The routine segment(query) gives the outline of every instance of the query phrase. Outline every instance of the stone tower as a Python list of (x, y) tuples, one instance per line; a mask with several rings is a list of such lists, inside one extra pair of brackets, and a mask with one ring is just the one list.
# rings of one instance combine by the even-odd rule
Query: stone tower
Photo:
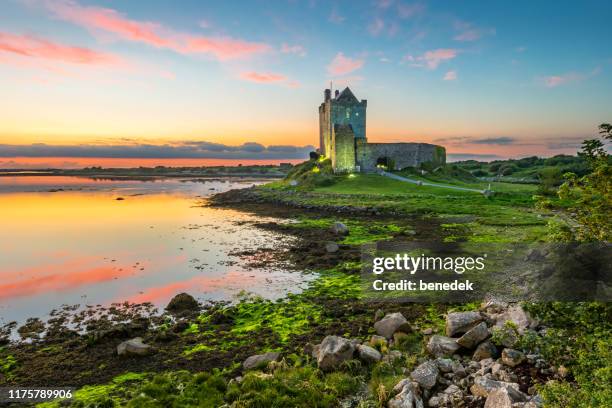
[[(331, 159), (334, 169), (345, 171), (353, 171), (355, 167), (355, 158), (350, 159), (349, 151), (354, 152), (354, 145), (356, 141), (366, 141), (366, 114), (367, 100), (359, 101), (347, 86), (341, 93), (337, 91), (332, 100), (330, 88), (324, 91), (324, 101), (319, 107), (320, 141), (320, 153)], [(336, 150), (342, 150), (343, 154), (337, 155)], [(343, 162), (337, 166), (338, 160)], [(349, 132), (354, 136), (348, 137)], [(337, 130), (340, 134), (336, 137)], [(348, 143), (352, 146), (344, 146)]]

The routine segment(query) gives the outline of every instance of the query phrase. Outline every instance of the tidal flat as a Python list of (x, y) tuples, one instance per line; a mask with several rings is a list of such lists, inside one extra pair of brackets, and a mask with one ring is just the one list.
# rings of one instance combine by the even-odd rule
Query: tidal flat
[[(206, 302), (192, 286), (177, 287), (157, 309), (147, 302), (95, 307), (80, 311), (65, 309), (57, 311), (48, 322), (31, 321), (20, 327), (27, 339), (7, 344), (0, 349), (0, 384), (74, 386), (78, 388), (72, 406), (125, 406), (338, 407), (385, 407), (401, 395), (392, 389), (415, 369), (432, 361), (430, 344), (447, 334), (446, 326), (454, 313), (470, 312), (485, 315), (509, 311), (508, 306), (482, 305), (478, 302), (460, 304), (375, 302), (365, 299), (360, 283), (361, 245), (379, 241), (516, 242), (547, 240), (546, 227), (556, 214), (535, 209), (530, 199), (534, 186), (498, 185), (499, 194), (490, 199), (477, 195), (420, 188), (373, 176), (339, 177), (335, 184), (320, 186), (291, 185), (290, 180), (226, 190), (198, 203), (194, 208), (199, 211), (214, 210), (248, 217), (234, 225), (254, 229), (268, 238), (258, 244), (228, 251), (245, 270), (285, 270), (304, 284), (300, 291), (287, 290), (282, 297), (255, 296), (250, 286), (232, 298)], [(511, 340), (531, 358), (504, 372), (529, 399), (545, 397), (551, 389), (547, 384), (551, 380), (560, 387), (577, 387), (579, 379), (559, 368), (570, 366), (579, 377), (587, 363), (573, 360), (567, 356), (594, 344), (609, 344), (610, 324), (591, 318), (609, 315), (609, 306), (600, 303), (566, 311), (563, 305), (535, 305), (523, 305), (534, 319), (546, 319), (544, 325), (517, 329), (511, 319), (500, 331), (491, 325), (490, 344), (501, 350)], [(369, 344), (382, 358), (375, 361), (356, 357), (341, 361), (331, 370), (322, 368), (320, 349), (322, 342), (350, 340), (362, 348)], [(483, 407), (487, 397), (469, 391), (481, 364), (467, 347), (450, 357), (471, 375), (461, 390), (464, 406)], [(399, 314), (408, 322), (384, 342), (375, 338), (379, 333), (377, 322)], [(140, 337), (147, 348), (143, 355), (116, 355), (119, 344)], [(432, 398), (443, 392), (448, 383), (460, 384), (459, 377), (450, 376), (418, 398)], [(162, 310), (178, 292), (187, 292), (201, 302), (197, 305), (172, 301), (168, 310)], [(246, 370), (246, 361), (255, 356), (268, 356), (276, 361)], [(606, 354), (602, 352), (588, 364), (596, 368), (606, 364)], [(569, 325), (558, 317), (570, 314), (585, 324)], [(56, 402), (40, 406), (61, 406)], [(347, 231), (338, 231), (339, 222)]]

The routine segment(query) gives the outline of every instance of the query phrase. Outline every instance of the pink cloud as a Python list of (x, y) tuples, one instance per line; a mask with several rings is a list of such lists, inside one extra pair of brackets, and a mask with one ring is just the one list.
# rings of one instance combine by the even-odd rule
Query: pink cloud
[(555, 75), (549, 76), (542, 78), (542, 81), (547, 88), (552, 88), (574, 82), (579, 82), (590, 78), (597, 75), (601, 72), (601, 67), (597, 67), (591, 71), (587, 73), (582, 73), (570, 72), (565, 74), (559, 75)]
[(244, 72), (239, 75), (241, 79), (249, 81), (259, 83), (269, 83), (282, 82), (288, 79), (284, 75), (271, 73), (260, 73), (251, 71), (249, 72)]
[(455, 49), (438, 49), (434, 50), (428, 51), (421, 56), (413, 57), (415, 56), (408, 55), (403, 58), (403, 61), (407, 61), (411, 63), (412, 66), (421, 67), (426, 67), (429, 69), (436, 69), (442, 61), (447, 61), (453, 59), (457, 56), (459, 51)]
[(365, 61), (362, 59), (353, 59), (349, 57), (345, 57), (343, 53), (339, 52), (332, 61), (327, 68), (329, 73), (332, 75), (345, 75), (359, 69), (363, 66)]
[(450, 71), (449, 71), (444, 75), (443, 80), (448, 81), (453, 81), (457, 79), (457, 75), (456, 71), (452, 70)]
[(551, 88), (566, 84), (571, 82), (575, 82), (584, 79), (584, 76), (576, 73), (566, 73), (568, 74), (550, 76), (543, 78), (545, 86)]
[(115, 10), (107, 8), (92, 6), (83, 6), (72, 0), (45, 0), (44, 4), (56, 17), (84, 27), (89, 30), (106, 32), (124, 40), (143, 43), (153, 47), (169, 49), (181, 53), (204, 53), (212, 55), (220, 60), (242, 57), (267, 51), (270, 47), (266, 44), (225, 37), (208, 37), (172, 31), (159, 23), (132, 20)]
[(15, 54), (24, 57), (38, 58), (57, 61), (74, 64), (97, 65), (116, 65), (122, 63), (121, 58), (109, 53), (99, 52), (88, 48), (65, 45), (61, 44), (37, 37), (18, 35), (0, 32), (0, 52)]
[(281, 52), (284, 53), (291, 54), (295, 54), (301, 57), (307, 56), (306, 55), (306, 51), (304, 47), (300, 45), (289, 45), (285, 43), (283, 43), (281, 47)]

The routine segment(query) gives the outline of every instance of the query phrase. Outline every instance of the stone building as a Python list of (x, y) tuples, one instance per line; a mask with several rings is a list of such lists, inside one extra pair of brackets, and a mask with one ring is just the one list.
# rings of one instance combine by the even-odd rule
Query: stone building
[(329, 88), (324, 91), (324, 101), (319, 107), (320, 143), (319, 153), (331, 159), (334, 171), (339, 173), (348, 172), (374, 172), (380, 165), (393, 170), (397, 170), (407, 167), (416, 167), (425, 162), (431, 162), (435, 164), (445, 164), (446, 154), (444, 147), (425, 143), (368, 143), (366, 136), (366, 114), (367, 100), (359, 101), (348, 87), (341, 92), (336, 90), (333, 99)]

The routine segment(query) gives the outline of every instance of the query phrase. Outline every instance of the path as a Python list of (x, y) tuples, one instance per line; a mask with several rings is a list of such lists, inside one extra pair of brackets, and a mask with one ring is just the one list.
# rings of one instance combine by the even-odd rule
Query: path
[(481, 194), (488, 195), (492, 193), (490, 190), (482, 190), (449, 185), (434, 183), (418, 180), (408, 178), (384, 171), (380, 170), (379, 173), (380, 175), (391, 178), (396, 180), (410, 183), (420, 185), (436, 187), (465, 191), (476, 192)]

